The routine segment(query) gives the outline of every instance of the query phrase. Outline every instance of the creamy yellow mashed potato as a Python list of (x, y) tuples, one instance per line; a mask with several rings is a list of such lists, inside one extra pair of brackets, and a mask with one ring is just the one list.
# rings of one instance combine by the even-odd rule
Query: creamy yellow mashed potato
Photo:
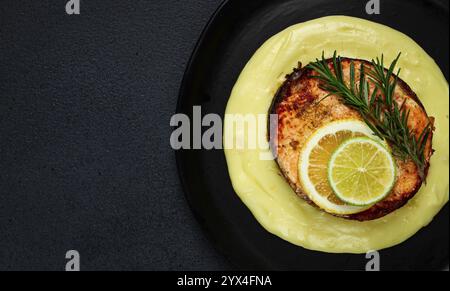
[[(341, 56), (370, 60), (384, 53), (387, 65), (402, 51), (402, 57), (398, 66), (402, 68), (401, 76), (418, 95), (430, 115), (436, 117), (436, 133), (434, 139), (434, 148), (436, 152), (432, 158), (428, 182), (408, 205), (381, 219), (363, 223), (334, 217), (309, 205), (296, 195), (281, 175), (275, 161), (264, 161), (260, 159), (261, 150), (225, 150), (230, 175), (235, 191), (266, 230), (293, 244), (312, 250), (333, 253), (364, 253), (371, 250), (379, 250), (400, 244), (415, 234), (423, 227), (427, 226), (449, 200), (449, 146), (449, 94), (448, 83), (439, 68), (433, 60), (420, 46), (407, 36), (391, 28), (361, 19), (342, 16), (333, 16), (318, 19), (293, 26), (272, 37), (253, 56), (241, 74), (233, 90), (226, 110), (226, 114), (267, 114), (275, 93), (284, 80), (285, 75), (290, 73), (300, 60), (304, 65), (320, 57), (323, 50), (327, 57), (331, 57), (335, 49)], [(247, 139), (241, 131), (237, 133), (230, 129), (225, 120), (224, 142), (234, 139)]]

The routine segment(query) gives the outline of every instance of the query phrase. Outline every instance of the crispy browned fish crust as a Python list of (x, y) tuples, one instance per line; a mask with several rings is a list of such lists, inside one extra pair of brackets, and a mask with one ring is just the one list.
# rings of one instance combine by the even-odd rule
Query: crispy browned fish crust
[[(339, 97), (333, 96), (323, 99), (329, 93), (320, 89), (320, 80), (311, 77), (317, 73), (308, 68), (302, 68), (300, 63), (299, 68), (295, 69), (293, 73), (287, 76), (286, 80), (277, 93), (269, 113), (278, 115), (278, 140), (270, 145), (277, 154), (277, 162), (283, 175), (298, 195), (312, 205), (316, 206), (304, 192), (299, 181), (298, 168), (298, 162), (301, 150), (314, 132), (324, 125), (334, 121), (350, 119), (362, 119), (359, 113), (343, 104)], [(413, 162), (404, 162), (397, 159), (398, 175), (396, 184), (388, 197), (371, 208), (361, 213), (341, 217), (353, 220), (364, 221), (374, 220), (385, 216), (404, 206), (419, 190), (423, 183), (416, 166)], [(409, 122), (409, 128), (415, 131), (417, 138), (427, 126), (434, 123), (434, 119), (428, 116), (424, 107), (417, 96), (403, 80), (399, 79), (398, 85), (395, 94), (395, 99), (400, 105), (404, 103), (407, 110), (411, 111)], [(369, 68), (373, 65), (369, 62), (362, 60), (343, 58), (342, 63), (345, 81), (349, 79), (351, 60), (358, 69), (361, 64)], [(432, 135), (430, 135), (425, 152), (427, 163), (426, 172), (428, 172), (430, 158), (433, 154), (432, 145)], [(327, 60), (332, 69), (332, 59)], [(355, 80), (359, 80), (358, 73)]]

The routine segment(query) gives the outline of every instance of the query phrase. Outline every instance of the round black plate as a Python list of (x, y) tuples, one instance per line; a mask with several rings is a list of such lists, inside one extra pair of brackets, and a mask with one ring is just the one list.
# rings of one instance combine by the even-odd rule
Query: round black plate
[[(202, 114), (215, 113), (223, 116), (231, 90), (244, 66), (254, 53), (269, 37), (294, 24), (329, 15), (344, 15), (360, 17), (390, 26), (411, 36), (435, 59), (448, 79), (449, 24), (448, 11), (448, 1), (428, 0), (381, 0), (381, 15), (367, 15), (365, 11), (366, 1), (356, 0), (254, 0), (238, 1), (230, 0), (223, 3), (203, 33), (188, 66), (180, 93), (178, 112), (192, 116), (192, 106), (202, 106)], [(189, 204), (213, 243), (238, 269), (247, 270), (364, 270), (367, 260), (364, 255), (330, 254), (310, 251), (293, 245), (267, 232), (261, 227), (235, 193), (231, 184), (223, 151), (183, 150), (176, 153), (179, 171)], [(448, 204), (431, 224), (405, 243), (381, 252), (381, 266), (383, 270), (437, 270), (445, 268), (449, 261), (449, 209)]]

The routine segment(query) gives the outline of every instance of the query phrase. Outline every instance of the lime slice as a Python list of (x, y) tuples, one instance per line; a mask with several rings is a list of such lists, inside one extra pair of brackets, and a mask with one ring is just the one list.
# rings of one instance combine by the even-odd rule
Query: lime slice
[(299, 169), (299, 178), (302, 189), (307, 196), (319, 207), (328, 213), (340, 215), (349, 215), (362, 212), (368, 208), (346, 204), (336, 196), (328, 181), (328, 167), (332, 155), (341, 144), (350, 139), (361, 137), (374, 137), (373, 132), (363, 121), (350, 119), (352, 120), (342, 120), (328, 123), (323, 126), (314, 133), (303, 148), (300, 154), (298, 169)]
[(367, 206), (372, 205), (384, 199), (390, 193), (394, 186), (396, 178), (396, 168), (394, 159), (388, 149), (382, 144), (372, 139), (362, 137), (351, 139), (343, 143), (335, 152), (332, 156), (328, 168), (328, 176), (330, 185), (333, 190), (339, 199), (348, 204), (358, 206)]

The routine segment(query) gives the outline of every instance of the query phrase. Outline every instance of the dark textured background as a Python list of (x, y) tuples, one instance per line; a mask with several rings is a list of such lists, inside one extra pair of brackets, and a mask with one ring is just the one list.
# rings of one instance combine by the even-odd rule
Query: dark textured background
[(203, 28), (221, 0), (155, 0), (111, 1), (97, 0), (81, 1), (81, 16), (70, 16), (65, 13), (65, 0), (46, 0), (32, 1), (0, 0), (0, 270), (64, 270), (66, 250), (75, 249), (81, 253), (82, 270), (180, 270), (229, 269), (228, 265), (206, 240), (186, 203), (177, 174), (174, 154), (169, 145), (171, 115), (175, 112), (179, 87), (187, 61)]
[(224, 270), (232, 268), (206, 239), (187, 205), (178, 177), (174, 154), (169, 144), (170, 132), (169, 121), (176, 108), (179, 86), (190, 55), (203, 28), (222, 0), (81, 0), (81, 16), (70, 16), (65, 13), (66, 0), (0, 0), (0, 270), (64, 270), (66, 250), (75, 249), (81, 253), (81, 270)]

